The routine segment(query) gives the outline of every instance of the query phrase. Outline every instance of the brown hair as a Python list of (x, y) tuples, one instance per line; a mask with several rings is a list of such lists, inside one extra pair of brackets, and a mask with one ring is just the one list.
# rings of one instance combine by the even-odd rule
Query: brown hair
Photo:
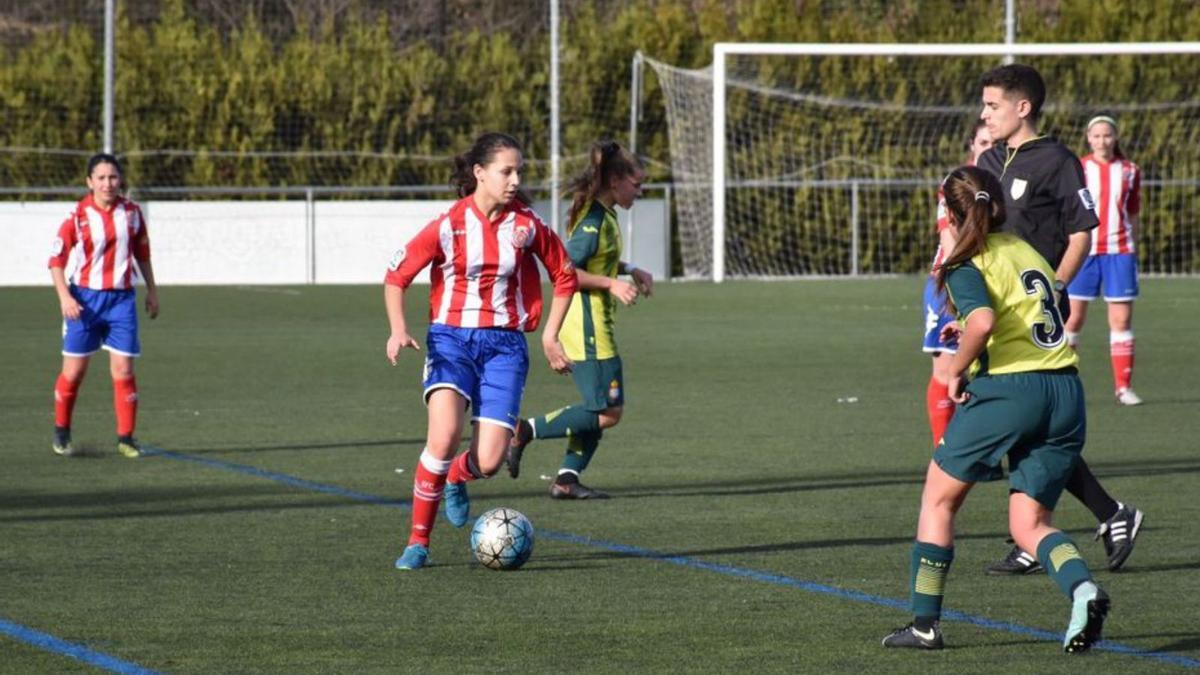
[[(455, 187), (460, 198), (473, 194), (477, 186), (474, 170), (475, 165), (486, 166), (492, 162), (496, 153), (504, 149), (512, 149), (523, 155), (520, 143), (512, 135), (496, 132), (489, 132), (478, 137), (469, 150), (454, 157), (454, 169), (450, 183)], [(515, 199), (526, 205), (530, 205), (532, 201), (523, 189), (518, 189)]]
[(589, 155), (589, 161), (586, 169), (566, 186), (573, 194), (573, 199), (568, 212), (568, 232), (574, 228), (576, 220), (584, 206), (591, 201), (615, 178), (625, 177), (634, 174), (644, 166), (641, 160), (613, 140), (602, 140), (593, 143)]
[[(968, 261), (986, 249), (987, 235), (998, 230), (1005, 221), (1006, 215), (1002, 186), (997, 178), (989, 172), (973, 166), (961, 166), (950, 173), (942, 184), (946, 207), (958, 227), (958, 234), (955, 245), (936, 271), (937, 288), (940, 293), (945, 291), (946, 279), (952, 269)], [(946, 293), (948, 309), (953, 312), (954, 306)]]

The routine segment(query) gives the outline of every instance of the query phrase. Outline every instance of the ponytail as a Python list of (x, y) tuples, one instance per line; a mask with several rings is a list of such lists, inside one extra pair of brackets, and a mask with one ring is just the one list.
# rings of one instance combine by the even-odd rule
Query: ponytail
[[(474, 170), (475, 165), (486, 166), (492, 162), (496, 153), (503, 149), (512, 149), (523, 155), (520, 143), (512, 135), (496, 132), (490, 132), (479, 136), (468, 150), (454, 157), (454, 167), (450, 182), (460, 198), (474, 194), (477, 186)], [(524, 189), (518, 189), (515, 199), (528, 206), (533, 202)]]
[[(993, 174), (973, 166), (963, 166), (952, 171), (942, 184), (946, 207), (959, 227), (956, 244), (936, 271), (936, 283), (939, 293), (944, 293), (948, 274), (954, 269), (983, 252), (986, 248), (988, 234), (998, 231), (1006, 217), (1002, 186)], [(946, 294), (948, 310), (955, 311), (950, 295)]]
[(643, 168), (641, 160), (614, 141), (606, 139), (593, 143), (588, 155), (588, 164), (584, 171), (573, 179), (567, 187), (573, 196), (568, 213), (568, 233), (573, 230), (585, 206), (596, 199), (597, 195), (615, 179), (631, 175)]

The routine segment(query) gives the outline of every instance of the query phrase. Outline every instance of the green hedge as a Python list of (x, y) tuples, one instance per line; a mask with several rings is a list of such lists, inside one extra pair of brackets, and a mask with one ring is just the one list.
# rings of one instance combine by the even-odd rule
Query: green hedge
[[(232, 34), (189, 18), (183, 0), (165, 0), (158, 20), (144, 25), (119, 16), (116, 139), (135, 186), (235, 186), (444, 184), (448, 173), (447, 157), (461, 150), (482, 130), (511, 131), (526, 143), (531, 181), (546, 180), (548, 148), (548, 35), (543, 25), (517, 33), (455, 32), (445, 44), (419, 43), (397, 48), (385, 19), (344, 18), (336, 25), (308, 26), (275, 43), (251, 16)], [(657, 0), (606, 6), (604, 15), (587, 2), (565, 17), (562, 29), (562, 107), (564, 168), (573, 172), (593, 138), (628, 137), (630, 60), (635, 51), (684, 68), (705, 67), (715, 41), (870, 42), (996, 42), (1003, 33), (1003, 8), (991, 0), (797, 2), (793, 0)], [(0, 146), (76, 150), (76, 154), (0, 151), (0, 180), (7, 186), (72, 186), (82, 183), (82, 157), (100, 145), (101, 57), (93, 32), (80, 26), (39, 35), (0, 61), (0, 106), (11, 122), (0, 127)], [(926, 122), (883, 114), (841, 120), (806, 117), (798, 110), (778, 120), (794, 133), (789, 143), (749, 143), (732, 150), (730, 164), (768, 161), (787, 168), (837, 138), (837, 150), (882, 167), (887, 175), (935, 178), (960, 159), (960, 129), (939, 121), (907, 144), (878, 143), (878, 129), (906, 123), (918, 132)], [(931, 101), (969, 107), (975, 78), (993, 59), (912, 61), (882, 59), (762, 60), (747, 72), (763, 83), (800, 87), (818, 84), (828, 94), (904, 104)], [(1191, 1), (1027, 0), (1018, 3), (1021, 41), (1188, 40), (1200, 37), (1200, 4)], [(1055, 102), (1086, 107), (1091, 100), (1194, 100), (1200, 76), (1195, 57), (1141, 61), (1135, 59), (1041, 60)], [(830, 220), (848, 220), (848, 199), (813, 200), (800, 189), (763, 208), (762, 218), (739, 236), (739, 245), (779, 249), (781, 258), (823, 260), (838, 254), (805, 231), (819, 210)], [(1129, 152), (1152, 177), (1200, 176), (1196, 110), (1128, 115)], [(1197, 211), (1196, 189), (1162, 188), (1150, 199), (1143, 259), (1197, 272), (1197, 222), (1180, 216)], [(877, 200), (863, 224), (866, 232), (892, 233), (896, 241), (926, 241), (930, 190), (923, 188)], [(665, 111), (657, 82), (649, 75), (638, 149), (652, 160), (652, 180), (670, 179)], [(885, 270), (868, 249), (864, 270), (918, 271), (928, 253), (916, 245)], [(1076, 117), (1049, 110), (1045, 126), (1072, 134), (1072, 147), (1083, 150)], [(748, 113), (748, 99), (730, 96), (731, 120)], [(829, 167), (823, 178), (853, 176), (851, 167)], [(305, 160), (285, 154), (310, 152)]]

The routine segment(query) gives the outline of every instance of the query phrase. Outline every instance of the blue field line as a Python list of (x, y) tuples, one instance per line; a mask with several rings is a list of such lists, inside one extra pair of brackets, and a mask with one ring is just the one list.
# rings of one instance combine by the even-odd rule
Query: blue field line
[(68, 642), (45, 633), (0, 618), (0, 633), (43, 650), (67, 656), (92, 666), (127, 675), (156, 675), (157, 672), (143, 667), (93, 650), (78, 644)]
[(359, 492), (333, 485), (310, 481), (286, 474), (271, 471), (248, 465), (239, 464), (171, 451), (143, 445), (141, 449), (143, 454), (149, 456), (161, 456), (173, 459), (191, 462), (271, 480), (300, 488), (380, 505), (401, 508), (409, 505), (411, 500), (397, 500)]
[[(739, 567), (708, 562), (683, 556), (677, 556), (649, 549), (538, 528), (537, 535), (547, 539), (601, 549), (620, 554), (782, 586), (905, 611), (910, 607), (908, 601), (877, 596), (786, 576)], [(410, 500), (395, 500), (300, 478), (251, 466), (142, 446), (145, 453), (260, 477), (301, 488), (391, 507), (406, 507)], [(986, 618), (946, 609), (942, 615), (943, 619), (1055, 642), (1062, 644), (1063, 634)], [(1200, 660), (1175, 654), (1148, 651), (1108, 641), (1095, 644), (1094, 649), (1154, 660), (1173, 665), (1200, 669)]]

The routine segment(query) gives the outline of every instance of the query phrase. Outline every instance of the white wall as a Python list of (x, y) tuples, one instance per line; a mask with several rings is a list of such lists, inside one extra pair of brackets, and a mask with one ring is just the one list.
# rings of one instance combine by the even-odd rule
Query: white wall
[[(393, 252), (430, 221), (446, 210), (452, 201), (392, 201), (166, 201), (142, 202), (150, 235), (155, 274), (159, 284), (302, 284), (381, 283)], [(0, 286), (51, 284), (47, 264), (57, 229), (73, 206), (73, 202), (0, 202)], [(634, 240), (625, 227), (627, 259), (655, 274), (656, 278), (665, 278), (669, 269), (668, 223), (663, 200), (640, 200), (635, 209)], [(428, 281), (427, 270), (417, 280)]]

